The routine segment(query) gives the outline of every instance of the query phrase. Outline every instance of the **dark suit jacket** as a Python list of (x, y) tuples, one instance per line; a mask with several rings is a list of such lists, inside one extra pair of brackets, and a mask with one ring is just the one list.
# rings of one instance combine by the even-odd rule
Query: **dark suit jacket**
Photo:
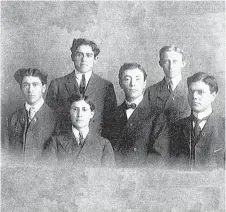
[[(91, 131), (101, 133), (104, 126), (105, 122), (107, 116), (114, 111), (117, 105), (116, 97), (113, 85), (112, 83), (104, 79), (93, 73), (90, 79), (86, 89), (85, 94), (87, 96), (92, 100), (95, 105), (95, 114), (90, 125)], [(48, 89), (46, 99), (46, 103), (52, 108), (58, 111), (58, 115), (66, 111), (69, 111), (69, 106), (67, 103), (67, 99), (73, 94), (79, 94), (79, 88), (76, 80), (75, 71), (63, 77), (52, 80)]]
[(83, 145), (78, 145), (74, 135), (71, 128), (68, 128), (66, 131), (62, 132), (58, 135), (52, 136), (50, 140), (46, 143), (45, 150), (45, 156), (53, 161), (55, 160), (60, 163), (67, 164), (76, 164), (81, 167), (86, 166), (92, 167), (109, 166), (111, 167), (115, 165), (113, 149), (109, 141), (106, 139), (96, 134), (89, 132), (85, 140)]
[[(221, 117), (212, 113), (208, 119), (201, 132), (198, 140), (195, 146), (195, 164), (196, 168), (201, 168), (222, 167), (224, 166), (225, 148), (225, 120)], [(188, 117), (180, 120), (170, 127), (170, 133), (171, 137), (170, 142), (170, 151), (169, 149), (172, 164), (178, 165), (182, 165), (183, 168), (190, 167), (190, 152), (193, 126), (191, 116)]]
[(9, 152), (15, 156), (21, 157), (26, 160), (36, 160), (41, 159), (42, 154), (43, 150), (44, 144), (50, 137), (54, 130), (55, 124), (55, 112), (44, 103), (40, 109), (36, 112), (35, 116), (29, 124), (28, 120), (28, 116), (25, 107), (21, 108), (15, 112), (7, 118), (7, 127), (5, 130), (5, 134), (4, 139)]
[(127, 166), (137, 166), (146, 165), (147, 156), (150, 154), (153, 155), (153, 162), (151, 158), (151, 163), (154, 163), (157, 158), (159, 158), (159, 154), (155, 151), (153, 147), (155, 140), (159, 135), (163, 129), (165, 124), (164, 120), (160, 121), (160, 117), (154, 108), (150, 108), (143, 100), (134, 111), (128, 120), (126, 115), (125, 102), (118, 106), (115, 112), (108, 123), (108, 131), (107, 136), (111, 143), (115, 151), (115, 154), (118, 165)]
[(190, 114), (190, 107), (188, 103), (187, 96), (187, 84), (183, 80), (179, 82), (178, 86), (176, 87), (174, 91), (170, 94), (169, 90), (168, 90), (165, 78), (163, 80), (147, 88), (145, 92), (144, 98), (148, 99), (151, 106), (154, 107), (158, 108), (160, 111), (164, 112), (167, 118), (168, 122), (174, 122), (182, 118), (188, 117)]

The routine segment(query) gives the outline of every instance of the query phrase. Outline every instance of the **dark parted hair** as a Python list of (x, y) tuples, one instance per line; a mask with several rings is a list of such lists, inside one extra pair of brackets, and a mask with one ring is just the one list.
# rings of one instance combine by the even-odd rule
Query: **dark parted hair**
[(211, 93), (216, 92), (217, 94), (218, 90), (218, 85), (216, 80), (215, 77), (212, 76), (207, 74), (208, 73), (201, 72), (199, 72), (195, 74), (188, 78), (187, 77), (187, 82), (188, 88), (190, 87), (191, 83), (201, 81), (208, 85)]
[(146, 80), (147, 76), (147, 74), (143, 67), (137, 63), (124, 63), (121, 67), (119, 71), (118, 78), (119, 76), (119, 81), (123, 80), (122, 79), (122, 76), (125, 70), (131, 69), (135, 69), (137, 68), (143, 72), (144, 76), (144, 80)]
[(21, 86), (23, 79), (25, 76), (29, 76), (38, 77), (41, 81), (43, 85), (46, 84), (47, 84), (47, 79), (48, 75), (42, 71), (38, 70), (40, 69), (37, 69), (33, 68), (35, 69), (29, 68), (28, 69), (22, 68), (24, 69), (20, 69), (15, 72), (14, 77), (15, 79), (20, 85)]
[(92, 111), (96, 110), (95, 109), (95, 105), (94, 104), (88, 96), (80, 95), (76, 94), (78, 95), (72, 95), (67, 99), (69, 100), (67, 100), (70, 106), (72, 105), (72, 103), (83, 100), (88, 104), (90, 105), (91, 112)]
[(164, 46), (160, 49), (159, 53), (160, 61), (162, 57), (165, 53), (166, 52), (174, 51), (182, 55), (182, 60), (184, 60), (184, 53), (181, 49), (174, 45), (170, 45), (168, 46)]
[(92, 41), (82, 38), (77, 38), (79, 39), (74, 39), (72, 45), (72, 47), (70, 48), (72, 55), (71, 53), (71, 57), (74, 58), (75, 54), (75, 51), (76, 53), (78, 47), (82, 45), (89, 45), (92, 49), (92, 50), (94, 53), (94, 58), (96, 58), (100, 52), (100, 50), (98, 46)]

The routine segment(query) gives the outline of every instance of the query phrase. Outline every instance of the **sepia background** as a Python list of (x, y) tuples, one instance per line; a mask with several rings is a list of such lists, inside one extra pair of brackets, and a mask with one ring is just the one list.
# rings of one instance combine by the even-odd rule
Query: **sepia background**
[[(215, 2), (151, 1), (86, 1), (82, 2), (60, 1), (37, 2), (31, 1), (15, 2), (5, 1), (1, 3), (1, 104), (2, 118), (12, 112), (23, 103), (19, 86), (13, 78), (15, 71), (20, 68), (37, 68), (45, 71), (49, 74), (48, 84), (54, 78), (63, 76), (73, 71), (74, 67), (70, 56), (70, 48), (74, 38), (83, 37), (95, 41), (100, 47), (99, 61), (95, 67), (94, 71), (114, 84), (119, 105), (123, 100), (124, 96), (118, 84), (118, 71), (123, 62), (136, 62), (144, 66), (148, 74), (148, 86), (158, 82), (163, 78), (163, 72), (158, 64), (158, 51), (162, 46), (173, 44), (184, 50), (187, 64), (183, 71), (183, 76), (187, 77), (199, 71), (207, 72), (215, 76), (219, 84), (219, 94), (214, 104), (214, 109), (218, 114), (225, 115), (225, 8), (225, 3), (219, 1)], [(40, 211), (44, 212), (51, 211), (76, 211), (147, 212), (201, 212), (216, 211), (223, 212), (225, 207), (224, 192), (224, 171), (220, 170), (201, 172), (189, 172), (165, 170), (160, 167), (153, 167), (137, 169), (91, 169), (81, 170), (75, 167), (63, 167), (27, 166), (7, 164), (2, 156), (1, 179), (2, 211)]]
[(94, 71), (114, 84), (119, 105), (123, 100), (124, 95), (118, 84), (118, 72), (121, 65), (125, 62), (136, 62), (141, 64), (148, 73), (148, 86), (158, 82), (163, 78), (163, 72), (158, 63), (158, 52), (162, 46), (174, 44), (184, 50), (187, 65), (183, 70), (185, 78), (199, 71), (208, 72), (216, 77), (220, 88), (219, 95), (214, 104), (214, 108), (218, 114), (225, 115), (224, 99), (225, 93), (224, 54), (225, 42), (224, 2), (191, 2), (171, 1), (167, 2), (157, 1), (148, 2), (124, 1), (73, 2), (69, 1), (47, 2), (21, 2), (1, 2), (1, 42), (2, 52), (1, 56), (2, 92), (2, 112), (6, 114), (11, 113), (22, 102), (20, 89), (13, 76), (16, 70), (20, 68), (36, 68), (46, 71), (49, 76), (48, 83), (54, 78), (63, 76), (73, 71), (74, 67), (70, 55), (70, 48), (74, 38), (83, 37), (95, 41), (99, 46), (101, 51), (99, 56), (99, 60)]

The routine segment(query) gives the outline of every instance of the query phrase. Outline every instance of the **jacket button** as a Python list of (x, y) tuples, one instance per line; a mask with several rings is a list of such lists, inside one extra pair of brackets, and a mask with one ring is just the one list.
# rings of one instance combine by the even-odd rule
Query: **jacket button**
[(137, 150), (137, 148), (134, 148), (134, 152), (138, 151)]
[(206, 133), (202, 132), (202, 136), (205, 136), (205, 134)]
[(131, 126), (133, 126), (132, 122), (130, 125)]

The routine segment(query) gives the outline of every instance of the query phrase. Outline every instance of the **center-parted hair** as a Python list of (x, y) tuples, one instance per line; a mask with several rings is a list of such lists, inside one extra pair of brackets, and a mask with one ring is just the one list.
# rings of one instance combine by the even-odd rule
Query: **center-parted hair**
[(199, 72), (195, 74), (188, 78), (187, 77), (187, 82), (188, 88), (190, 87), (191, 83), (201, 81), (208, 85), (211, 93), (216, 92), (217, 94), (218, 90), (218, 85), (216, 80), (215, 77), (212, 76), (207, 74), (208, 73), (201, 72)]
[(79, 46), (84, 45), (89, 45), (92, 49), (92, 50), (94, 53), (94, 58), (97, 57), (100, 52), (100, 50), (96, 44), (92, 41), (82, 38), (77, 38), (79, 39), (74, 39), (72, 45), (71, 50), (70, 48), (72, 55), (71, 53), (73, 59), (75, 55), (75, 53), (77, 50)]
[(24, 77), (29, 76), (38, 77), (41, 81), (42, 85), (47, 84), (47, 77), (48, 75), (42, 71), (38, 70), (40, 69), (37, 69), (33, 68), (35, 69), (29, 68), (28, 69), (22, 68), (24, 69), (20, 69), (15, 72), (14, 76), (15, 80), (20, 84), (21, 87), (22, 82)]
[(146, 80), (147, 76), (147, 74), (143, 67), (137, 63), (124, 63), (121, 67), (119, 71), (118, 78), (119, 76), (119, 81), (123, 80), (122, 79), (123, 74), (125, 70), (132, 69), (138, 69), (142, 71), (144, 75), (144, 80)]
[(80, 95), (73, 95), (68, 98), (68, 102), (71, 107), (72, 103), (84, 100), (86, 103), (90, 105), (91, 112), (92, 111), (96, 110), (95, 109), (95, 105), (94, 104), (88, 96)]
[(182, 61), (184, 57), (184, 53), (181, 49), (174, 45), (168, 45), (170, 46), (165, 46), (160, 49), (159, 53), (160, 61), (161, 59), (166, 52), (168, 52), (173, 51), (178, 53), (182, 55)]

